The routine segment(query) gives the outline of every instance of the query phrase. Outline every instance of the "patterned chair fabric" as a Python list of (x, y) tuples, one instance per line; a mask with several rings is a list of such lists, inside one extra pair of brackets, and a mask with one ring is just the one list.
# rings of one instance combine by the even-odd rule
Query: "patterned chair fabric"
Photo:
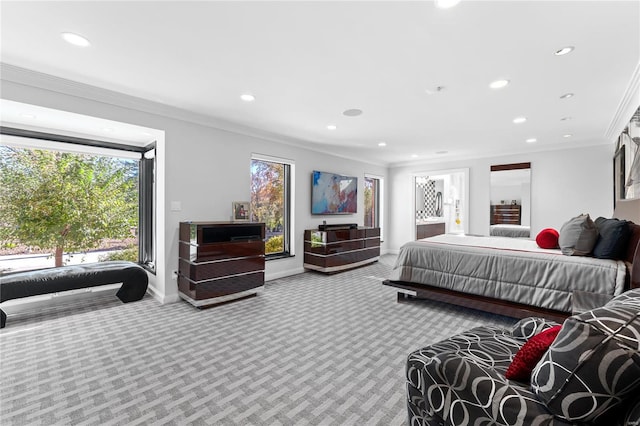
[(554, 342), (533, 371), (532, 378), (532, 387), (537, 396), (557, 417), (571, 421), (596, 422), (616, 409), (622, 403), (640, 390), (640, 292), (631, 291), (618, 296), (603, 307), (568, 318)]
[[(554, 406), (550, 411), (545, 399), (540, 399), (532, 389), (531, 384), (507, 380), (504, 375), (514, 356), (530, 337), (557, 324), (540, 318), (525, 318), (517, 323), (509, 330), (492, 327), (478, 327), (428, 347), (415, 351), (409, 355), (406, 369), (409, 424), (413, 426), (424, 425), (524, 425), (569, 425), (573, 424), (640, 425), (640, 399), (633, 401), (613, 397), (605, 398), (609, 408), (625, 402), (614, 410), (599, 411), (595, 417), (586, 417), (577, 424), (573, 418), (564, 418), (554, 415), (561, 411)], [(608, 316), (613, 308), (616, 312), (632, 309), (640, 297), (640, 288), (626, 293), (613, 299), (606, 306)], [(635, 377), (624, 381), (618, 376), (614, 377), (626, 392), (639, 392), (635, 384), (640, 377), (635, 373)], [(609, 342), (633, 338), (630, 328), (626, 334), (619, 322), (613, 321), (617, 326), (613, 334), (620, 337), (616, 340), (610, 337)], [(576, 323), (581, 324), (587, 321), (584, 313)], [(587, 368), (595, 377), (598, 373), (598, 368)], [(553, 399), (562, 407), (562, 399), (557, 396)], [(601, 323), (611, 327), (613, 323), (601, 319)], [(610, 367), (620, 366), (620, 357)], [(640, 334), (640, 330), (635, 329), (636, 337)], [(626, 350), (627, 355), (634, 352)], [(635, 349), (636, 358), (639, 352)]]

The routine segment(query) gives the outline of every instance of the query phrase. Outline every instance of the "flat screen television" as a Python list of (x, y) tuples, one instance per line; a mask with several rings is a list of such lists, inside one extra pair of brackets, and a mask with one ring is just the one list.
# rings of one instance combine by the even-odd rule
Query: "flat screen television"
[(357, 177), (342, 176), (337, 174), (319, 171), (313, 171), (312, 176), (312, 191), (311, 200), (312, 206), (311, 210), (312, 214), (324, 215), (331, 214), (353, 214), (357, 212)]

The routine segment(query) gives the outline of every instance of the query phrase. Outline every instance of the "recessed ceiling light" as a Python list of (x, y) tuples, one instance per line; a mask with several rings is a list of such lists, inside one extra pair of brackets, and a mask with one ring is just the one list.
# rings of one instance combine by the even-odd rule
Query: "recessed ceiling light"
[(445, 9), (453, 7), (457, 5), (462, 0), (435, 0), (435, 4), (437, 8)]
[(337, 128), (337, 126), (333, 124), (329, 124), (328, 126), (327, 124), (327, 129), (332, 130), (336, 130)]
[(537, 139), (535, 138), (528, 138), (530, 139), (526, 139), (526, 143), (533, 143), (537, 142)]
[(498, 89), (506, 87), (510, 82), (509, 80), (504, 79), (502, 80), (497, 80), (490, 83), (489, 87), (493, 89)]
[(523, 123), (527, 121), (527, 118), (523, 116), (521, 116), (513, 119), (513, 123), (518, 124)]
[(570, 98), (574, 96), (574, 93), (567, 93), (562, 95), (561, 94), (560, 99), (566, 99)]
[(348, 109), (343, 112), (343, 115), (353, 117), (361, 115), (363, 112), (362, 110), (358, 109)]
[(441, 155), (446, 154), (449, 152), (445, 150), (441, 150), (443, 151), (437, 151), (436, 154)]
[(69, 43), (80, 47), (87, 47), (91, 45), (90, 41), (86, 38), (80, 35), (74, 33), (68, 32), (64, 32), (60, 34), (62, 38)]
[(386, 142), (380, 142), (379, 141), (378, 146), (383, 147), (387, 146)]
[(255, 96), (251, 94), (243, 94), (240, 96), (241, 100), (242, 100), (246, 102), (251, 102), (255, 101)]
[(416, 158), (419, 156), (417, 154), (413, 154), (412, 153), (411, 158)]
[(571, 120), (574, 118), (570, 116), (566, 116), (564, 117), (563, 117), (559, 120), (562, 121), (566, 121)]
[(18, 115), (23, 118), (31, 119), (35, 119), (36, 117), (35, 115), (28, 113), (19, 113)]
[(554, 52), (555, 55), (558, 56), (566, 55), (574, 50), (574, 46), (566, 46)]
[(574, 135), (570, 134), (564, 134), (563, 137), (566, 138), (570, 138)]
[(445, 86), (440, 85), (438, 86), (437, 86), (432, 89), (425, 89), (425, 91), (428, 95), (432, 95), (438, 93), (439, 93), (445, 90)]

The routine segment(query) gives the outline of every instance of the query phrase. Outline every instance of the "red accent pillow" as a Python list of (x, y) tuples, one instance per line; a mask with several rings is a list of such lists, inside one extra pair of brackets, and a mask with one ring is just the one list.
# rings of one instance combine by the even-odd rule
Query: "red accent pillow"
[(559, 232), (552, 228), (546, 228), (539, 232), (539, 233), (536, 237), (536, 242), (539, 247), (545, 249), (553, 249), (558, 248)]
[(529, 381), (533, 370), (536, 365), (553, 342), (561, 329), (561, 325), (557, 325), (545, 330), (530, 338), (516, 354), (505, 374), (505, 377), (510, 380)]

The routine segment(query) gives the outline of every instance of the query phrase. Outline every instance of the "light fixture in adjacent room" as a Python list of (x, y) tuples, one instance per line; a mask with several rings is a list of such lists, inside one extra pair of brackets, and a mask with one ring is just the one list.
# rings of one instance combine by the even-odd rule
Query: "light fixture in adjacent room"
[(537, 142), (537, 139), (535, 138), (528, 138), (530, 139), (526, 139), (526, 143), (533, 143)]
[(563, 138), (570, 138), (574, 135), (570, 134), (565, 134), (564, 133)]
[(361, 115), (363, 112), (362, 110), (358, 109), (348, 109), (343, 112), (343, 115), (351, 117), (353, 117)]
[(447, 9), (456, 6), (462, 0), (435, 0), (435, 3), (436, 7), (443, 9)]
[(73, 45), (81, 47), (87, 47), (91, 45), (90, 41), (86, 38), (78, 34), (69, 32), (64, 32), (60, 34), (62, 35), (61, 36), (64, 40)]
[(337, 126), (333, 124), (329, 124), (328, 126), (327, 124), (327, 129), (330, 130), (336, 130), (337, 128)]
[(498, 89), (506, 87), (510, 82), (509, 80), (503, 79), (501, 80), (497, 80), (490, 83), (489, 87), (493, 89)]
[(562, 56), (572, 52), (574, 50), (574, 46), (566, 46), (554, 52), (555, 55), (558, 56)]
[(251, 102), (255, 101), (255, 96), (251, 94), (245, 93), (247, 94), (243, 94), (240, 96), (241, 100), (245, 101), (246, 102)]
[(417, 154), (413, 154), (412, 153), (411, 158), (418, 158), (418, 155)]
[(570, 98), (574, 96), (574, 93), (566, 93), (562, 95), (561, 94), (560, 99), (566, 99)]
[(527, 121), (527, 118), (523, 116), (521, 116), (513, 119), (513, 123), (518, 124), (523, 123)]
[(433, 87), (435, 88), (429, 89), (425, 89), (425, 91), (428, 95), (432, 95), (443, 92), (445, 90), (445, 86), (441, 85), (437, 86)]
[(386, 142), (382, 142), (384, 141), (378, 143), (379, 148), (380, 147), (384, 147), (387, 146)]

